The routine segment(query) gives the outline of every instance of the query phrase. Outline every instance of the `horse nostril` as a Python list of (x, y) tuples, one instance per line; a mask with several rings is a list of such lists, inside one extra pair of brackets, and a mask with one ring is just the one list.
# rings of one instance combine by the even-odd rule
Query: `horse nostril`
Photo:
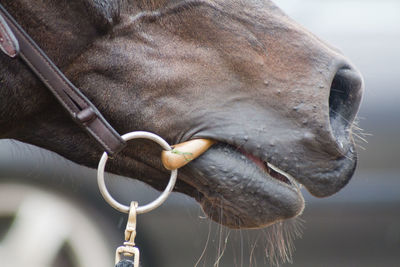
[(341, 149), (344, 149), (344, 144), (347, 144), (346, 140), (348, 140), (349, 133), (354, 120), (358, 111), (362, 95), (363, 87), (363, 80), (358, 71), (347, 67), (345, 67), (338, 70), (333, 80), (330, 91), (329, 104), (329, 110), (331, 129), (336, 140)]

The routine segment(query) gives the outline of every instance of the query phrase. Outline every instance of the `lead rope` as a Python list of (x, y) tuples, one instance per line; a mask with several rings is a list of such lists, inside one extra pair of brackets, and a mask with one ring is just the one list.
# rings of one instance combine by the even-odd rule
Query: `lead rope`
[[(160, 196), (152, 202), (143, 206), (139, 206), (137, 202), (133, 201), (131, 202), (130, 206), (126, 206), (116, 201), (109, 193), (105, 184), (104, 173), (105, 166), (108, 158), (108, 153), (104, 152), (100, 160), (98, 167), (97, 178), (100, 191), (105, 200), (114, 208), (122, 212), (129, 214), (127, 224), (125, 231), (125, 241), (122, 246), (117, 248), (115, 258), (115, 267), (139, 267), (140, 255), (139, 248), (135, 246), (136, 228), (136, 220), (137, 214), (140, 214), (148, 212), (160, 206), (167, 198), (171, 192), (175, 184), (177, 176), (177, 169), (171, 171), (170, 179), (166, 188)], [(162, 138), (152, 133), (146, 132), (132, 132), (121, 136), (126, 141), (139, 138), (145, 139), (149, 139), (159, 144), (164, 150), (168, 151), (172, 150), (171, 146)]]

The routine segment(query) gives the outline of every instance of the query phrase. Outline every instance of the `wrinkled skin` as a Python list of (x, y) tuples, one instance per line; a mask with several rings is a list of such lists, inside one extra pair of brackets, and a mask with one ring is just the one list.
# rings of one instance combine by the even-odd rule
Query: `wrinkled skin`
[[(269, 174), (262, 162), (267, 162), (292, 176), (315, 196), (322, 197), (334, 194), (347, 184), (354, 171), (357, 161), (352, 134), (352, 124), (358, 109), (363, 88), (362, 76), (338, 50), (331, 47), (288, 18), (270, 1), (245, 0), (209, 1), (181, 1), (177, 0), (135, 1), (121, 5), (119, 1), (96, 1), (90, 5), (87, 0), (64, 1), (42, 1), (33, 5), (27, 0), (1, 0), (5, 6), (65, 73), (93, 102), (119, 133), (141, 130), (151, 131), (163, 137), (171, 144), (202, 137), (215, 139), (219, 142), (200, 157), (180, 170), (176, 190), (194, 197), (213, 220), (233, 228), (258, 228), (301, 214), (305, 203), (295, 181), (289, 176), (283, 181)], [(95, 168), (102, 151), (66, 114), (59, 105), (23, 63), (0, 55), (0, 137), (15, 139), (51, 150), (77, 163)], [(168, 181), (169, 173), (162, 166), (160, 160), (160, 147), (148, 141), (139, 140), (129, 143), (129, 147), (108, 163), (108, 171), (141, 180), (158, 189), (162, 189)]]

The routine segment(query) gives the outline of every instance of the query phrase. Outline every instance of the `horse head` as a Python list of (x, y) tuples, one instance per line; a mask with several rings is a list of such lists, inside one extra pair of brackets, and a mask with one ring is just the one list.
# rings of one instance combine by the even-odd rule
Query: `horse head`
[[(49, 1), (7, 0), (2, 1), (8, 10), (56, 63), (73, 83), (83, 91), (120, 134), (140, 129), (156, 133), (172, 144), (198, 138), (208, 138), (217, 141), (207, 152), (181, 169), (175, 190), (186, 194), (196, 199), (210, 218), (232, 228), (257, 228), (300, 215), (305, 204), (297, 184), (302, 184), (316, 197), (325, 197), (334, 194), (346, 185), (354, 172), (357, 160), (352, 132), (363, 89), (363, 80), (358, 71), (340, 51), (324, 42), (288, 17), (270, 1), (171, 0), (137, 1), (99, 0)], [(64, 112), (44, 87), (22, 62), (15, 60), (11, 61), (0, 54), (0, 80), (2, 87), (0, 94), (0, 137), (15, 139), (51, 150), (75, 162), (95, 168), (102, 151)], [(133, 141), (108, 164), (110, 172), (141, 180), (161, 190), (168, 181), (168, 171), (163, 168), (160, 158), (161, 147), (144, 140)]]

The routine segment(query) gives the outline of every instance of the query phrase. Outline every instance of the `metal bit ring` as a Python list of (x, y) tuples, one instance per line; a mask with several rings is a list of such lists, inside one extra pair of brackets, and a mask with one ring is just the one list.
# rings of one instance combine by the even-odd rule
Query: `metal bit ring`
[[(97, 176), (98, 185), (101, 193), (103, 197), (111, 206), (117, 210), (125, 213), (129, 213), (130, 206), (124, 205), (115, 200), (111, 195), (107, 189), (105, 182), (104, 175), (104, 171), (108, 158), (108, 154), (104, 152), (100, 160), (98, 165)], [(172, 191), (175, 185), (177, 177), (177, 169), (171, 171), (170, 179), (168, 185), (158, 198), (151, 202), (145, 205), (137, 207), (136, 212), (140, 214), (146, 213), (153, 210), (158, 207), (167, 199), (169, 195)], [(168, 151), (173, 149), (171, 147), (164, 139), (157, 135), (149, 132), (139, 131), (131, 132), (123, 135), (122, 138), (126, 141), (134, 139), (148, 139), (153, 141), (159, 144), (163, 149)]]

